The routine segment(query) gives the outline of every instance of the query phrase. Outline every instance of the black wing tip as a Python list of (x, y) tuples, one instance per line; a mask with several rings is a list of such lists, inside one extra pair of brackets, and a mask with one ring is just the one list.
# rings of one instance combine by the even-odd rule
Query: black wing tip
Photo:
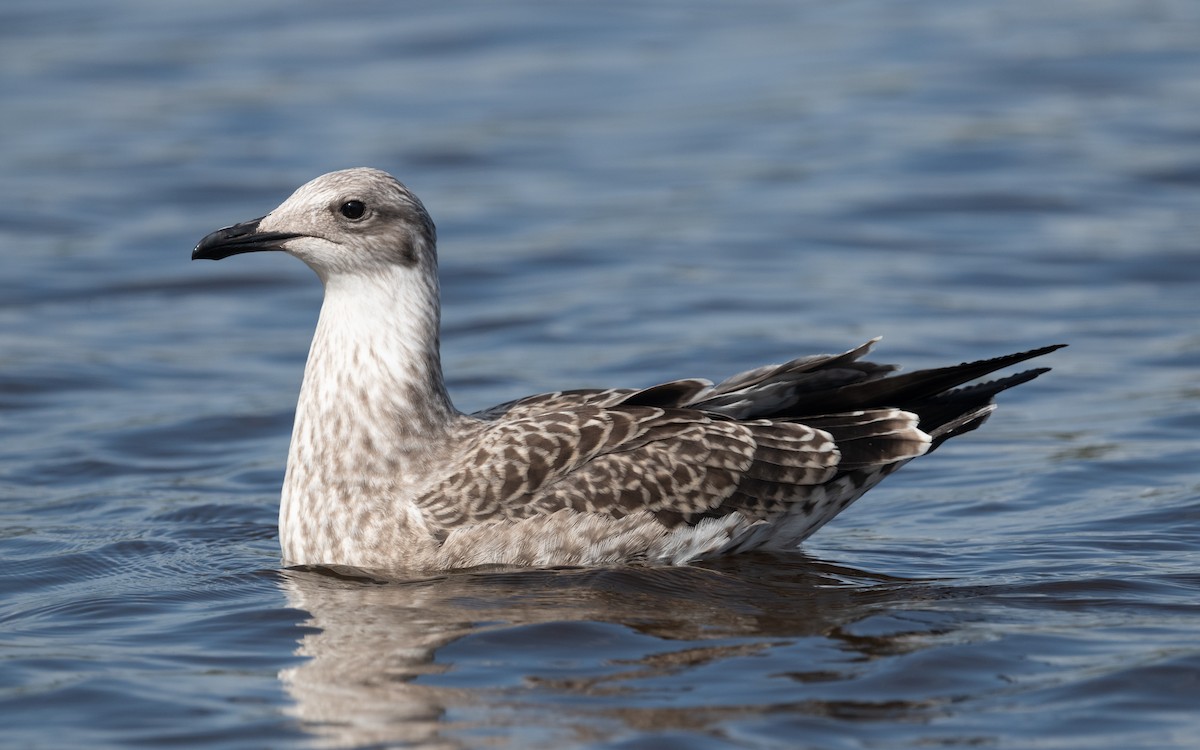
[[(962, 385), (1022, 362), (1040, 357), (1065, 347), (1067, 344), (1054, 344), (1028, 350), (986, 359), (964, 362), (958, 365), (927, 370), (921, 370), (894, 378), (897, 384), (909, 381), (919, 391), (923, 383), (934, 388), (925, 393), (925, 397), (934, 396), (939, 392), (947, 393)], [(1031, 379), (1051, 369), (1045, 367), (1027, 371), (1036, 373), (1027, 378)], [(1026, 373), (1019, 373), (1000, 380), (1006, 381), (1010, 378), (1018, 378)], [(918, 396), (916, 392), (909, 396)], [(989, 381), (995, 383), (1001, 381)]]
[(1057, 343), (1036, 348), (1029, 351), (1033, 356), (1037, 356), (1064, 348), (1068, 347), (1070, 344), (1062, 343)]
[(1057, 343), (1036, 348), (1019, 354), (1029, 355), (1029, 357), (1037, 357), (1068, 347), (1070, 344), (1062, 343)]
[[(974, 430), (983, 424), (995, 408), (995, 398), (999, 393), (1028, 382), (1050, 371), (1050, 367), (1040, 367), (1026, 370), (1003, 377), (950, 389), (908, 407), (921, 416), (921, 426), (935, 438), (928, 452), (933, 451), (948, 439)], [(1050, 352), (1060, 347), (1049, 347)]]
[(965, 362), (947, 369), (971, 368), (988, 366), (990, 372), (1024, 361), (1040, 357), (1068, 346), (1068, 344), (1053, 344), (1028, 350), (986, 359)]
[(957, 398), (986, 394), (988, 398), (1016, 386), (1029, 382), (1046, 373), (1051, 371), (1051, 367), (1038, 367), (1019, 372), (1003, 377), (955, 388), (932, 397), (933, 400), (943, 400), (949, 398)]

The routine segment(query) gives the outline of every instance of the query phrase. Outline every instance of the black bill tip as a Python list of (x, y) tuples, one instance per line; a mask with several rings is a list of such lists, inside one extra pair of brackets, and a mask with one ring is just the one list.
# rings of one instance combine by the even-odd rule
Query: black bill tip
[(258, 227), (264, 216), (256, 219), (220, 229), (209, 234), (202, 239), (193, 250), (192, 259), (220, 260), (237, 254), (260, 251), (283, 251), (283, 242), (303, 235), (294, 233), (274, 232), (259, 232)]

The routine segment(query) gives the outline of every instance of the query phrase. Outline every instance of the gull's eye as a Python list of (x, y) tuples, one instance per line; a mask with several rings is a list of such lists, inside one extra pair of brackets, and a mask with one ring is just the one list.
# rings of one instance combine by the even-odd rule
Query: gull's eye
[(350, 200), (343, 203), (340, 208), (341, 215), (348, 219), (355, 220), (362, 218), (367, 208), (363, 202), (356, 200)]

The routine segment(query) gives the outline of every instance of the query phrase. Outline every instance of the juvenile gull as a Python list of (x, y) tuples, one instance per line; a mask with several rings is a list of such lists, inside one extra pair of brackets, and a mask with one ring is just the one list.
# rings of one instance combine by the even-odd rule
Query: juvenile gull
[(977, 428), (994, 408), (993, 395), (1046, 372), (1041, 367), (969, 387), (964, 384), (1060, 347), (1055, 346), (954, 366), (895, 375), (896, 367), (863, 361), (873, 341), (842, 354), (812, 356), (750, 370), (715, 385), (695, 378), (643, 388), (589, 389), (534, 395), (467, 416), (454, 409), (444, 384), (439, 353), (439, 302), (435, 226), (419, 199), (396, 179), (377, 169), (358, 168), (329, 173), (307, 183), (266, 216), (209, 233), (195, 248), (192, 259), (220, 259), (247, 251), (282, 250), (307, 263), (326, 289), (301, 388), (281, 499), (279, 525), (284, 559), (291, 564), (336, 564), (385, 569), (444, 569), (492, 564), (531, 566), (684, 563), (701, 558), (756, 549), (793, 549), (884, 477), (951, 437)]

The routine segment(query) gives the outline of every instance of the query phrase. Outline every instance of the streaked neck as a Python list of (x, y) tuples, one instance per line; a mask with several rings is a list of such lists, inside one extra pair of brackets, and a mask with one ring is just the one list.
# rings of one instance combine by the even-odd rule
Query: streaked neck
[(429, 463), (429, 456), (457, 415), (444, 386), (439, 357), (439, 305), (436, 275), (423, 275), (412, 268), (394, 268), (381, 275), (335, 277), (326, 281), (325, 298), (309, 355), (298, 405), (280, 508), (280, 531), (286, 559), (306, 563), (309, 556), (330, 554), (331, 546), (341, 544), (368, 498), (392, 497), (399, 503)]

